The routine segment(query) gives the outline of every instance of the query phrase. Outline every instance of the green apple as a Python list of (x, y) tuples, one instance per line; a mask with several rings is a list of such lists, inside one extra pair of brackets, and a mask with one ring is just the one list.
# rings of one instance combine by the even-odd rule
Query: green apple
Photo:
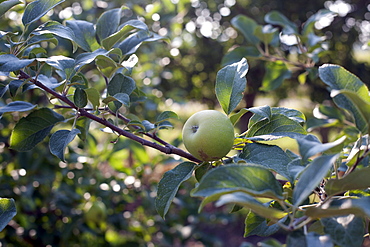
[(101, 201), (96, 201), (92, 202), (88, 202), (86, 203), (84, 208), (85, 212), (84, 216), (86, 220), (87, 221), (91, 222), (100, 223), (106, 219), (107, 214), (106, 210), (107, 211), (105, 204)]
[(234, 140), (234, 126), (226, 115), (216, 110), (203, 110), (194, 114), (188, 119), (184, 125), (182, 133), (183, 137), (183, 141), (186, 148), (194, 157), (204, 161), (213, 161), (218, 160), (225, 156), (232, 148)]

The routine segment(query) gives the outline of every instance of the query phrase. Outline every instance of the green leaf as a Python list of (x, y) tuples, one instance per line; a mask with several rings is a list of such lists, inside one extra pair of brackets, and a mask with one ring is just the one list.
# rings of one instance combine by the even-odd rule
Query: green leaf
[(76, 57), (75, 64), (75, 70), (78, 71), (85, 65), (90, 63), (94, 61), (98, 55), (107, 55), (109, 52), (103, 49), (98, 49), (93, 52), (89, 52), (80, 54)]
[(280, 228), (281, 227), (277, 224), (268, 225), (267, 221), (265, 217), (262, 217), (256, 214), (252, 211), (250, 211), (247, 216), (245, 220), (245, 226), (244, 237), (246, 238), (249, 236), (255, 235), (263, 237), (267, 237), (277, 232)]
[(273, 114), (280, 114), (285, 116), (292, 120), (293, 120), (302, 125), (305, 123), (306, 119), (305, 115), (301, 112), (297, 110), (289, 108), (281, 107), (273, 107), (271, 110)]
[(22, 21), (24, 25), (27, 25), (36, 21), (46, 14), (46, 13), (57, 5), (65, 1), (63, 0), (37, 0), (28, 4), (25, 9), (23, 14)]
[(77, 87), (74, 93), (74, 101), (75, 105), (79, 108), (82, 108), (86, 106), (88, 102), (87, 95), (87, 94), (84, 89)]
[(231, 23), (235, 29), (236, 29), (241, 32), (248, 43), (254, 45), (258, 45), (260, 41), (259, 38), (254, 35), (254, 33), (258, 25), (255, 20), (244, 15), (238, 15), (233, 18), (232, 17)]
[(314, 159), (305, 169), (302, 173), (293, 191), (293, 198), (294, 206), (298, 207), (312, 192), (320, 183), (324, 177), (328, 174), (329, 171), (332, 167), (338, 155), (323, 155)]
[(134, 29), (143, 30), (147, 32), (149, 32), (147, 25), (143, 22), (139, 20), (130, 20), (122, 24), (118, 31), (108, 37), (107, 37), (101, 42), (103, 47), (108, 50), (112, 48), (114, 45), (123, 41), (125, 37), (127, 37), (132, 30)]
[(241, 109), (236, 113), (230, 116), (230, 120), (235, 127), (236, 124), (243, 115), (247, 112), (248, 112), (248, 109), (244, 108)]
[[(351, 73), (340, 66), (336, 65), (325, 64), (319, 68), (319, 76), (324, 83), (330, 87), (330, 91), (341, 90), (347, 90), (352, 92), (356, 94), (365, 102), (370, 103), (370, 98), (369, 91), (365, 84), (357, 77)], [(359, 111), (356, 106), (349, 98), (342, 94), (334, 95), (333, 100), (337, 106), (350, 112), (354, 118), (357, 128), (365, 134), (368, 130), (368, 124)]]
[(277, 25), (283, 27), (283, 31), (282, 29), (283, 34), (288, 34), (286, 35), (294, 34), (298, 34), (297, 27), (293, 22), (292, 22), (285, 16), (281, 13), (277, 11), (272, 11), (265, 15), (265, 21), (270, 24)]
[(157, 116), (155, 124), (157, 124), (161, 123), (170, 119), (178, 119), (178, 115), (174, 112), (170, 111), (166, 111), (162, 112), (159, 116)]
[(129, 106), (130, 104), (130, 98), (128, 94), (124, 93), (118, 93), (113, 96), (113, 97), (119, 102), (126, 106)]
[(100, 103), (100, 94), (96, 88), (89, 88), (85, 89), (86, 94), (87, 92), (87, 97), (88, 99), (91, 103), (92, 104), (94, 109), (97, 109), (99, 107)]
[(293, 161), (281, 148), (275, 145), (269, 145), (257, 143), (246, 143), (244, 148), (242, 152), (240, 153), (238, 157), (249, 163), (257, 164), (273, 170), (286, 178), (292, 183), (296, 177), (304, 168), (304, 166), (298, 166), (294, 169), (287, 165)]
[(303, 137), (306, 133), (306, 130), (302, 127), (300, 123), (282, 114), (272, 114), (270, 119), (265, 118), (265, 119), (257, 121), (252, 121), (253, 125), (249, 127), (246, 137), (252, 140), (263, 140), (265, 141), (272, 140), (284, 137), (289, 137), (294, 139)]
[(3, 72), (10, 72), (22, 69), (26, 67), (31, 64), (34, 60), (35, 59), (19, 59), (15, 56), (11, 54), (2, 54), (4, 55), (0, 55), (0, 71)]
[(115, 8), (117, 9), (112, 9), (104, 12), (98, 19), (96, 25), (96, 33), (100, 41), (104, 40), (106, 38), (112, 34), (115, 33), (119, 25), (121, 17), (122, 9), (120, 8)]
[(32, 45), (39, 44), (43, 42), (48, 42), (54, 44), (56, 47), (58, 44), (58, 40), (53, 34), (49, 33), (45, 33), (43, 34), (38, 35), (34, 35), (29, 39), (27, 41), (27, 46), (30, 47)]
[(158, 185), (157, 196), (155, 200), (155, 206), (157, 211), (163, 219), (167, 213), (171, 203), (175, 196), (180, 186), (183, 182), (187, 180), (191, 177), (196, 166), (196, 164), (191, 162), (183, 162), (171, 170), (166, 172), (163, 177), (160, 181)]
[(256, 37), (258, 37), (264, 44), (268, 44), (278, 37), (278, 29), (273, 27), (272, 25), (267, 25), (263, 26), (259, 26), (256, 28), (254, 33)]
[(105, 55), (99, 55), (96, 57), (95, 64), (96, 64), (98, 69), (102, 74), (108, 78), (111, 78), (118, 67), (116, 62), (112, 59), (109, 57)]
[(84, 50), (90, 52), (97, 50), (99, 46), (95, 37), (95, 31), (94, 24), (90, 22), (81, 20), (70, 20), (66, 21), (66, 26), (70, 28), (73, 32), (75, 37), (75, 41), (78, 45), (80, 47)]
[(258, 201), (252, 196), (243, 192), (233, 192), (235, 193), (231, 193), (223, 195), (220, 198), (216, 203), (216, 206), (222, 206), (226, 204), (234, 204), (242, 206), (250, 209), (257, 214), (265, 218), (275, 221), (277, 221), (281, 219), (287, 215), (287, 213), (283, 211), (270, 207), (266, 206), (260, 202)]
[(12, 132), (10, 139), (10, 148), (14, 149), (18, 151), (29, 151), (46, 137), (55, 124), (64, 120), (63, 116), (47, 108), (42, 108), (32, 112), (28, 116), (21, 119), (16, 125)]
[(207, 197), (219, 194), (220, 195), (239, 191), (247, 193), (254, 196), (282, 199), (282, 189), (280, 184), (269, 170), (261, 166), (251, 164), (245, 165), (241, 165), (231, 164), (233, 165), (221, 166), (213, 169), (203, 176), (199, 184), (191, 193), (192, 196)]
[(264, 76), (260, 90), (265, 91), (271, 91), (276, 89), (281, 86), (285, 79), (287, 79), (291, 77), (292, 72), (287, 68), (286, 64), (280, 61), (276, 61), (278, 62), (270, 62), (265, 66), (266, 70), (266, 72)]
[(245, 77), (248, 71), (248, 65), (247, 60), (243, 58), (243, 59), (236, 63), (228, 65), (220, 70), (217, 74), (215, 90), (216, 92), (216, 96), (223, 110), (226, 114), (230, 114), (238, 105), (242, 99), (246, 86), (246, 79)]
[(139, 47), (140, 47), (143, 42), (151, 42), (163, 39), (165, 38), (159, 35), (148, 31), (141, 30), (137, 32), (130, 35), (116, 46), (122, 50), (122, 55), (129, 55), (135, 53)]
[(303, 35), (307, 35), (310, 33), (314, 32), (314, 27), (315, 23), (319, 21), (324, 18), (327, 18), (334, 17), (336, 14), (331, 11), (327, 9), (322, 9), (317, 12), (309, 17), (305, 23), (304, 22), (302, 33)]
[(363, 219), (352, 214), (348, 214), (350, 215), (336, 217), (326, 218), (321, 219), (321, 223), (323, 224), (325, 233), (329, 234), (335, 244), (339, 246), (354, 247), (361, 247), (364, 239), (363, 237), (365, 230), (365, 225)]
[(322, 236), (314, 232), (310, 232), (305, 234), (301, 231), (295, 231), (293, 232), (292, 232), (288, 235), (287, 240), (286, 246), (289, 247), (294, 247), (298, 246), (307, 247), (334, 247), (333, 243), (331, 239), (328, 235), (324, 235)]
[(3, 113), (10, 112), (19, 112), (28, 111), (33, 109), (38, 105), (34, 105), (28, 102), (20, 101), (13, 101), (15, 102), (10, 102), (10, 103), (2, 107), (0, 107), (0, 118)]
[(255, 107), (250, 108), (247, 110), (253, 113), (253, 115), (250, 119), (250, 120), (248, 124), (248, 128), (249, 128), (258, 122), (264, 120), (268, 120), (269, 122), (272, 116), (272, 110), (270, 106), (266, 105), (265, 106)]
[(3, 15), (10, 9), (16, 5), (22, 3), (22, 1), (16, 0), (7, 0), (0, 3), (0, 18)]
[(354, 199), (342, 198), (329, 200), (323, 204), (318, 207), (311, 207), (306, 210), (305, 215), (306, 215), (312, 218), (320, 218), (347, 215), (353, 214), (360, 217), (370, 217), (370, 197), (360, 197), (362, 198)]
[(72, 29), (68, 27), (63, 25), (56, 21), (49, 21), (33, 31), (32, 34), (36, 35), (49, 34), (53, 34), (71, 41), (73, 45), (73, 52), (77, 49), (75, 41), (76, 41), (76, 37)]
[(71, 131), (67, 130), (59, 130), (54, 133), (53, 134), (50, 138), (49, 145), (50, 150), (52, 154), (58, 157), (61, 161), (65, 162), (65, 150), (69, 143), (72, 142), (76, 135), (81, 133), (79, 129), (72, 129)]
[(322, 152), (324, 152), (343, 143), (346, 139), (346, 137), (344, 136), (333, 142), (329, 143), (322, 144), (319, 139), (315, 136), (311, 135), (308, 135), (302, 138), (298, 138), (297, 140), (299, 147), (299, 151), (301, 155), (303, 160), (308, 160), (309, 158)]
[(222, 67), (238, 62), (243, 58), (256, 58), (261, 57), (261, 53), (260, 52), (256, 47), (252, 46), (239, 46), (241, 47), (237, 47), (229, 52), (225, 55), (224, 55), (222, 59), (221, 64)]
[(351, 101), (356, 108), (359, 114), (364, 120), (366, 123), (368, 128), (366, 133), (370, 133), (370, 101), (364, 101), (357, 93), (347, 90), (341, 90), (337, 91), (332, 91), (331, 96), (332, 97), (334, 97), (340, 94), (344, 95), (345, 97)]
[(113, 96), (114, 95), (118, 93), (124, 93), (128, 95), (129, 95), (133, 92), (136, 87), (136, 84), (134, 80), (130, 77), (124, 75), (120, 73), (119, 73), (115, 75), (109, 83), (107, 88), (108, 94)]
[(2, 231), (17, 213), (16, 207), (14, 199), (10, 198), (11, 199), (5, 198), (0, 198), (0, 231)]
[(66, 78), (70, 78), (75, 75), (75, 71), (74, 68), (75, 64), (75, 60), (71, 58), (60, 55), (58, 56), (52, 56), (48, 58), (37, 58), (38, 61), (47, 63), (49, 65), (61, 71), (65, 74)]
[(343, 178), (339, 179), (331, 179), (326, 182), (325, 187), (325, 191), (329, 196), (331, 195), (335, 195), (350, 190), (363, 189), (367, 189), (370, 185), (370, 167), (364, 167), (366, 168), (358, 169), (347, 175)]

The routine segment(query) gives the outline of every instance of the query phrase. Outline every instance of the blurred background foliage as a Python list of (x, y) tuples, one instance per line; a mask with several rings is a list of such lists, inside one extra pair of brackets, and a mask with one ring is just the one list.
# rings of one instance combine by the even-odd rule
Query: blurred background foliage
[[(153, 209), (156, 186), (164, 172), (174, 167), (179, 162), (176, 157), (168, 157), (122, 138), (118, 139), (97, 129), (88, 134), (84, 142), (75, 141), (69, 146), (68, 163), (61, 162), (49, 153), (45, 142), (29, 152), (21, 153), (8, 149), (10, 130), (22, 115), (14, 113), (0, 118), (0, 186), (1, 196), (15, 198), (18, 214), (0, 234), (0, 243), (5, 246), (245, 246), (263, 240), (256, 238), (243, 239), (245, 211), (229, 214), (230, 208), (214, 208), (207, 206), (201, 213), (197, 212), (200, 201), (188, 195), (195, 182), (191, 180), (183, 184), (164, 222)], [(277, 10), (301, 27), (305, 20), (320, 9), (329, 9), (338, 13), (337, 17), (322, 23), (317, 31), (329, 38), (328, 52), (321, 57), (318, 64), (333, 63), (341, 65), (361, 78), (365, 83), (369, 83), (369, 51), (363, 50), (370, 40), (370, 3), (365, 0), (339, 1), (305, 0), (262, 0), (258, 1), (240, 0), (136, 0), (125, 2), (123, 21), (139, 17), (155, 32), (168, 38), (168, 42), (157, 42), (144, 45), (138, 50), (139, 66), (133, 70), (133, 77), (139, 85), (143, 85), (150, 100), (143, 105), (138, 104), (131, 110), (153, 120), (159, 111), (172, 110), (179, 114), (180, 120), (174, 130), (167, 130), (161, 133), (163, 139), (177, 146), (181, 144), (180, 132), (182, 124), (191, 113), (206, 108), (217, 108), (214, 90), (214, 85), (217, 71), (222, 67), (222, 59), (229, 50), (245, 42), (244, 38), (230, 24), (231, 19), (241, 13), (264, 25), (264, 15), (273, 10)], [(263, 92), (259, 90), (264, 73), (265, 61), (249, 60), (250, 70), (247, 75), (248, 87), (242, 108), (267, 104), (274, 106), (288, 106), (296, 108), (310, 115), (316, 103), (323, 103), (329, 97), (323, 85), (315, 78), (299, 84), (296, 74), (275, 91)], [(66, 0), (43, 18), (61, 22), (71, 19), (87, 20), (94, 23), (103, 12), (121, 6), (123, 1)], [(20, 27), (22, 7), (18, 6), (1, 18), (0, 30), (16, 32)], [(59, 40), (59, 45), (45, 45), (49, 55), (76, 56), (80, 51), (70, 55), (71, 45), (68, 41)], [(105, 83), (97, 71), (87, 67), (83, 71), (88, 79), (98, 86)], [(98, 214), (89, 213), (90, 206), (97, 202), (103, 203)], [(27, 95), (29, 102), (43, 102), (43, 95)], [(291, 52), (286, 46), (287, 55)], [(83, 120), (78, 124), (87, 124)]]

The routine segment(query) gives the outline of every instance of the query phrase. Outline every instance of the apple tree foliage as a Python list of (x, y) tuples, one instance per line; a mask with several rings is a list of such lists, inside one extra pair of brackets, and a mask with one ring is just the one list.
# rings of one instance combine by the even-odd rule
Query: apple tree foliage
[[(42, 18), (51, 10), (63, 1), (36, 0), (25, 6), (22, 21), (23, 29), (18, 32), (0, 32), (3, 49), (0, 54), (0, 75), (7, 80), (1, 84), (0, 97), (9, 97), (0, 108), (0, 117), (7, 117), (11, 114), (19, 114), (19, 119), (9, 135), (9, 148), (18, 152), (30, 151), (47, 140), (50, 152), (62, 162), (66, 162), (70, 143), (75, 142), (85, 142), (90, 131), (99, 128), (115, 139), (127, 138), (141, 146), (149, 147), (167, 155), (176, 155), (185, 160), (165, 174), (159, 183), (154, 205), (159, 215), (164, 219), (182, 183), (194, 176), (198, 182), (188, 196), (203, 198), (199, 206), (199, 212), (209, 203), (219, 206), (230, 205), (234, 213), (246, 208), (244, 237), (254, 235), (267, 236), (285, 230), (287, 246), (361, 246), (368, 229), (367, 220), (370, 216), (369, 178), (370, 128), (370, 95), (367, 87), (360, 79), (339, 65), (329, 64), (317, 65), (320, 57), (326, 50), (326, 40), (315, 33), (314, 23), (321, 18), (334, 14), (328, 11), (319, 11), (308, 19), (301, 30), (292, 22), (275, 10), (265, 16), (266, 25), (260, 25), (246, 16), (240, 15), (233, 18), (232, 25), (245, 37), (246, 45), (240, 46), (225, 55), (223, 67), (218, 71), (215, 83), (215, 94), (219, 104), (235, 126), (246, 112), (253, 114), (248, 123), (248, 130), (235, 136), (234, 155), (212, 163), (202, 162), (187, 152), (161, 139), (158, 134), (160, 130), (173, 128), (172, 120), (177, 119), (177, 113), (165, 110), (152, 119), (147, 119), (135, 112), (135, 106), (144, 105), (147, 100), (145, 85), (136, 82), (131, 75), (140, 59), (134, 54), (143, 44), (167, 39), (150, 31), (146, 24), (137, 18), (121, 23), (121, 13), (125, 7), (107, 10), (93, 23), (81, 20), (69, 20), (63, 23), (52, 21), (42, 22)], [(327, 87), (333, 102), (333, 106), (321, 105), (317, 110), (322, 114), (312, 123), (307, 123), (304, 113), (292, 108), (273, 107), (269, 105), (238, 109), (247, 85), (246, 75), (250, 69), (248, 63), (251, 58), (266, 61), (266, 71), (262, 83), (263, 90), (270, 91), (276, 89), (297, 70), (303, 71), (298, 80), (303, 81), (308, 76), (319, 78)], [(16, 213), (16, 200), (2, 198), (0, 221), (2, 230)], [(310, 130), (323, 126), (334, 127), (338, 130), (332, 142), (322, 143)], [(300, 54), (294, 59), (281, 53), (281, 35), (293, 37), (297, 41), (293, 44)], [(53, 44), (57, 47), (60, 40), (69, 41), (73, 56), (66, 56), (50, 51), (44, 44)], [(284, 138), (294, 139), (298, 146), (298, 154), (280, 147), (275, 141)], [(104, 83), (99, 84), (85, 76), (92, 68), (97, 69)], [(1, 16), (21, 1), (1, 1)]]

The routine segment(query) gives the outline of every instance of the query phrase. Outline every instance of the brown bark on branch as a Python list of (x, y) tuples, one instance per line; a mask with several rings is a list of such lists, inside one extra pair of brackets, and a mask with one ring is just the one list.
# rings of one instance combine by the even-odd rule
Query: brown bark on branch
[(174, 154), (187, 159), (197, 163), (202, 162), (196, 158), (189, 153), (166, 142), (154, 134), (148, 133), (143, 134), (156, 141), (150, 141), (123, 129), (122, 129), (106, 120), (88, 112), (89, 111), (83, 108), (79, 108), (70, 100), (66, 96), (62, 95), (46, 86), (39, 81), (35, 79), (30, 79), (31, 78), (29, 75), (22, 71), (20, 71), (19, 79), (29, 79), (35, 85), (57, 98), (68, 105), (71, 108), (76, 110), (80, 116), (86, 117), (107, 127), (111, 129), (120, 135), (128, 138), (141, 144), (141, 145), (150, 147), (159, 151), (166, 154)]

